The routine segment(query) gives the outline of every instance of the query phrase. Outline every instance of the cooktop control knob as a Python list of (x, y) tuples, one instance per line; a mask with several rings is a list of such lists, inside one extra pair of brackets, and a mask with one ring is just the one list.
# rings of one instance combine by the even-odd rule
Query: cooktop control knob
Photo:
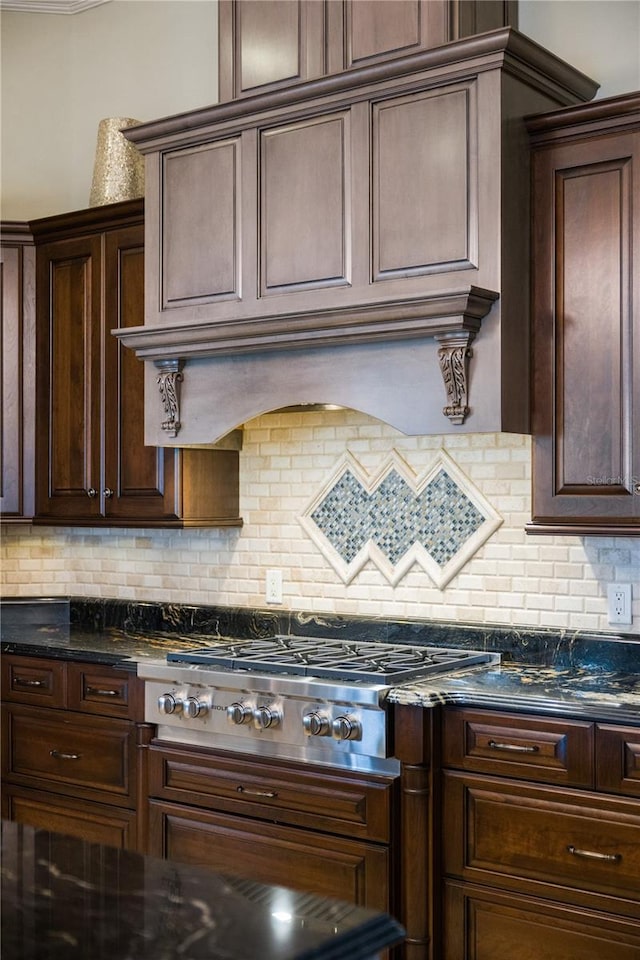
[(158, 697), (157, 705), (159, 712), (166, 715), (177, 714), (181, 712), (183, 704), (181, 700), (175, 698), (171, 693), (165, 693)]
[(184, 700), (183, 707), (185, 716), (190, 719), (194, 719), (206, 715), (209, 709), (209, 705), (204, 701), (199, 700), (195, 697), (189, 697)]
[(325, 715), (313, 712), (303, 716), (303, 726), (305, 734), (309, 736), (331, 736), (331, 726), (329, 718)]
[(234, 702), (227, 707), (226, 715), (229, 722), (234, 725), (241, 725), (250, 722), (253, 718), (253, 708), (249, 705), (238, 702)]
[(253, 714), (254, 726), (259, 730), (278, 727), (282, 721), (282, 716), (279, 710), (273, 706), (260, 705), (254, 709)]
[(353, 740), (360, 740), (362, 736), (362, 728), (360, 722), (355, 718), (351, 716), (339, 716), (333, 720), (332, 727), (332, 734), (335, 739), (340, 741)]

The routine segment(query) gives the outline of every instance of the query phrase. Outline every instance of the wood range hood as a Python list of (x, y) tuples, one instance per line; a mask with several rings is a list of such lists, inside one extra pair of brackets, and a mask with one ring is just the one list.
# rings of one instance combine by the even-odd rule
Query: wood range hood
[(291, 405), (328, 404), (350, 407), (388, 423), (407, 434), (529, 430), (529, 149), (523, 117), (593, 98), (597, 84), (513, 29), (504, 28), (401, 58), (143, 124), (124, 133), (146, 156), (145, 267), (145, 325), (113, 332), (145, 362), (145, 440), (152, 445), (211, 444), (256, 415)]

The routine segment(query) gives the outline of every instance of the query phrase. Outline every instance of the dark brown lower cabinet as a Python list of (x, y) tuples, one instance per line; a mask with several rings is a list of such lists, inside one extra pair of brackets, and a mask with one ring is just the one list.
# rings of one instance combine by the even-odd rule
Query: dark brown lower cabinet
[(386, 912), (393, 909), (391, 885), (392, 853), (390, 846), (392, 808), (396, 784), (394, 779), (345, 773), (291, 763), (185, 747), (174, 747), (157, 742), (149, 748), (148, 852), (153, 855), (204, 866), (227, 873), (343, 899)]
[(442, 830), (443, 917), (441, 933), (442, 960), (634, 960), (640, 957), (640, 803), (638, 799), (638, 765), (640, 728), (485, 710), (455, 708), (445, 712), (443, 745)]
[(1, 768), (2, 776), (1, 816), (34, 827), (74, 836), (80, 839), (126, 849), (141, 849), (144, 823), (142, 760), (151, 729), (142, 722), (142, 684), (133, 672), (102, 664), (3, 654), (0, 669), (2, 680)]
[(638, 921), (570, 907), (562, 907), (544, 900), (506, 893), (499, 890), (449, 881), (445, 885), (445, 931), (443, 960), (536, 960), (636, 960), (640, 955), (640, 927)]

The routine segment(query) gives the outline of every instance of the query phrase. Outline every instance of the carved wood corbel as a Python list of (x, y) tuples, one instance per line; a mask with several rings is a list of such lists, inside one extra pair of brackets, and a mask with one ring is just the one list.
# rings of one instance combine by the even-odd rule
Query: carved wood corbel
[(164, 419), (161, 424), (162, 429), (172, 438), (176, 437), (181, 427), (180, 418), (180, 385), (183, 379), (182, 369), (184, 365), (184, 361), (180, 359), (155, 360), (155, 365), (159, 371), (157, 378), (157, 382), (164, 410)]
[(454, 334), (438, 335), (436, 339), (440, 345), (438, 351), (439, 361), (447, 397), (447, 403), (443, 410), (444, 415), (454, 424), (462, 424), (469, 412), (468, 399), (468, 362), (473, 353), (469, 347), (475, 336), (475, 331), (461, 331)]

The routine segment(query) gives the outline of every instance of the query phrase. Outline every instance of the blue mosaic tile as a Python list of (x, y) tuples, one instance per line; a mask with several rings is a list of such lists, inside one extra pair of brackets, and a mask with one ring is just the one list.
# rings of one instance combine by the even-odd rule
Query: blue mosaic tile
[(344, 562), (351, 563), (368, 541), (374, 542), (394, 567), (414, 544), (419, 543), (440, 567), (446, 565), (483, 524), (485, 517), (443, 467), (418, 494), (396, 470), (391, 470), (370, 494), (350, 470), (346, 470), (311, 514), (311, 518)]

